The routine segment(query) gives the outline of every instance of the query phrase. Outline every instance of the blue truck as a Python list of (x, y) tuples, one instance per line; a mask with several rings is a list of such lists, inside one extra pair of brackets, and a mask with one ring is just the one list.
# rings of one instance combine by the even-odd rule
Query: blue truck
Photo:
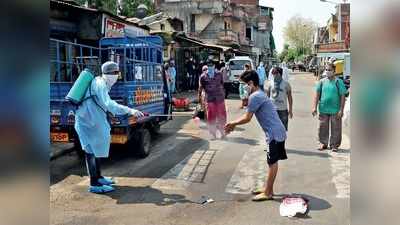
[[(110, 60), (119, 64), (121, 75), (116, 83), (110, 91), (110, 97), (117, 102), (140, 110), (146, 114), (150, 115), (137, 120), (133, 117), (125, 116), (114, 116), (109, 118), (111, 129), (111, 143), (117, 145), (123, 145), (126, 150), (140, 157), (146, 157), (150, 152), (150, 145), (152, 134), (156, 134), (160, 129), (161, 125), (171, 119), (172, 108), (170, 95), (166, 79), (162, 70), (162, 58), (163, 46), (162, 39), (158, 36), (144, 36), (140, 37), (126, 37), (106, 38), (100, 39), (98, 47), (90, 46), (53, 39), (49, 41), (50, 61), (50, 136), (51, 142), (73, 142), (79, 155), (83, 155), (78, 137), (74, 129), (76, 106), (64, 99), (82, 70), (89, 69), (96, 75), (101, 75), (100, 68), (102, 63)], [(168, 116), (151, 116), (152, 114), (163, 115)]]

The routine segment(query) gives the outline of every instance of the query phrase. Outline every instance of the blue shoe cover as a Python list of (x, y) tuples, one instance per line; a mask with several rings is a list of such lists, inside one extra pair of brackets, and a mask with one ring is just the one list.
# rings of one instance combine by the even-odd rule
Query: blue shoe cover
[(89, 188), (89, 192), (99, 194), (111, 192), (115, 190), (113, 187), (107, 185), (103, 185), (101, 186), (90, 186)]
[(99, 179), (98, 178), (98, 182), (102, 185), (110, 185), (115, 184), (115, 181), (114, 180), (110, 178), (103, 177)]

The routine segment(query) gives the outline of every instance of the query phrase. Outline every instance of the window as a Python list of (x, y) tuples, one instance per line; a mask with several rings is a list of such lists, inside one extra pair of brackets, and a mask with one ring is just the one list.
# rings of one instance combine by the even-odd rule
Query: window
[(165, 29), (165, 24), (161, 24), (160, 27), (160, 28), (163, 32)]
[(168, 48), (166, 45), (163, 50), (163, 57), (165, 58), (169, 58), (168, 49)]
[(246, 27), (246, 38), (250, 40), (252, 40), (252, 28), (250, 27)]
[(248, 60), (232, 60), (231, 62), (230, 60), (229, 66), (230, 70), (244, 70), (244, 68), (245, 64), (249, 64), (252, 63)]

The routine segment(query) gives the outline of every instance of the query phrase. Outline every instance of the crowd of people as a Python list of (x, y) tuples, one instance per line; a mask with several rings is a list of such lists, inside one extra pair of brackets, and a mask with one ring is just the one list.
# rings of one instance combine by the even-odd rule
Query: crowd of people
[[(273, 198), (274, 193), (273, 186), (278, 170), (278, 161), (287, 159), (285, 147), (289, 118), (293, 118), (293, 104), (292, 89), (287, 76), (285, 80), (285, 69), (280, 67), (273, 67), (267, 78), (262, 63), (255, 71), (249, 64), (245, 65), (244, 71), (240, 76), (240, 88), (241, 108), (245, 109), (244, 114), (235, 120), (227, 122), (227, 112), (225, 102), (226, 94), (224, 84), (227, 78), (226, 65), (209, 60), (201, 68), (201, 75), (196, 79), (195, 68), (189, 65), (193, 70), (188, 72), (189, 86), (198, 87), (198, 97), (200, 104), (205, 104), (209, 132), (212, 139), (223, 138), (234, 130), (237, 126), (249, 123), (254, 116), (264, 132), (268, 146), (267, 159), (269, 168), (265, 187), (253, 191), (255, 201), (269, 200)], [(96, 77), (86, 97), (93, 94), (97, 101), (86, 101), (81, 104), (76, 112), (75, 129), (79, 137), (82, 148), (85, 152), (87, 169), (90, 179), (89, 191), (95, 193), (105, 193), (115, 190), (112, 186), (116, 181), (102, 176), (99, 158), (108, 157), (110, 144), (110, 126), (105, 112), (110, 112), (114, 115), (123, 115), (128, 114), (138, 118), (145, 115), (140, 111), (120, 104), (110, 98), (109, 92), (117, 80), (120, 73), (118, 64), (111, 62), (107, 62), (102, 65), (102, 76)], [(319, 81), (315, 89), (315, 95), (312, 107), (312, 116), (319, 115), (319, 130), (318, 134), (320, 145), (318, 149), (322, 151), (329, 148), (336, 152), (340, 146), (342, 133), (341, 124), (347, 91), (342, 80), (335, 77), (335, 64), (329, 64), (324, 73), (326, 77)], [(172, 92), (176, 91), (175, 87), (176, 79), (176, 72), (173, 61), (164, 65), (165, 77)]]
[[(244, 114), (235, 120), (226, 123), (226, 111), (224, 99), (224, 84), (223, 74), (224, 70), (215, 70), (215, 65), (210, 61), (208, 65), (203, 67), (203, 72), (200, 78), (199, 95), (198, 93), (199, 102), (206, 101), (206, 106), (209, 131), (213, 140), (217, 138), (216, 132), (219, 132), (222, 139), (236, 128), (236, 126), (245, 124), (250, 122), (254, 115), (265, 134), (268, 147), (267, 156), (267, 160), (269, 168), (265, 187), (251, 191), (254, 194), (253, 201), (260, 201), (273, 199), (274, 192), (273, 187), (278, 169), (278, 161), (287, 159), (285, 147), (285, 143), (287, 136), (289, 118), (293, 119), (293, 105), (292, 88), (289, 82), (289, 77), (285, 67), (273, 67), (270, 71), (268, 78), (262, 63), (256, 70), (252, 69), (250, 64), (246, 64), (240, 78), (239, 94), (241, 101), (240, 109), (246, 109)], [(322, 151), (329, 148), (336, 153), (341, 143), (342, 132), (341, 128), (345, 98), (347, 91), (342, 80), (335, 77), (335, 68), (334, 64), (329, 64), (325, 71), (326, 77), (318, 82), (315, 89), (315, 95), (312, 108), (312, 116), (319, 114), (319, 131), (318, 133), (320, 145), (318, 150)], [(201, 98), (204, 94), (205, 98)]]

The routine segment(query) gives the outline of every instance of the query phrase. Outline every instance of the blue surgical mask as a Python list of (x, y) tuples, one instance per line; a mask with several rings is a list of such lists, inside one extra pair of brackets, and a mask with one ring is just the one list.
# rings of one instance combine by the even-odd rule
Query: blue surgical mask
[(208, 70), (208, 76), (211, 78), (213, 78), (215, 74), (215, 68), (213, 67), (209, 67)]

